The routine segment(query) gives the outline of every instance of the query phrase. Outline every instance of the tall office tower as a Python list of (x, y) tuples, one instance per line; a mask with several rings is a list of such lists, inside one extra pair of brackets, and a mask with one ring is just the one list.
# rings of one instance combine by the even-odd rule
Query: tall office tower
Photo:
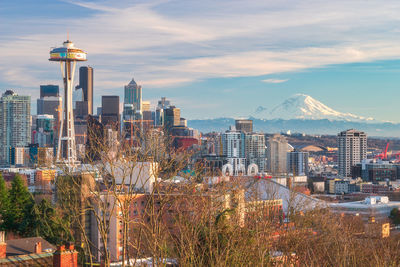
[(164, 116), (164, 110), (162, 109), (156, 108), (155, 114), (154, 125), (156, 126), (160, 126), (161, 128), (164, 124), (163, 118)]
[(292, 173), (294, 175), (308, 175), (309, 168), (308, 163), (309, 153), (307, 152), (293, 151), (287, 153), (287, 164), (288, 172)]
[(288, 144), (287, 139), (283, 136), (279, 134), (275, 134), (268, 138), (267, 147), (267, 171), (273, 174), (281, 174), (287, 172), (287, 160)]
[(125, 104), (124, 102), (123, 109), (123, 120), (126, 121), (131, 121), (136, 119), (134, 105), (132, 104)]
[(59, 94), (59, 86), (57, 85), (40, 85), (40, 97), (37, 101), (37, 115), (43, 115), (47, 114), (53, 116), (55, 120), (56, 126), (58, 125), (61, 119), (61, 111), (62, 99)]
[(340, 176), (347, 177), (351, 177), (351, 167), (362, 161), (362, 160), (367, 158), (367, 137), (366, 133), (352, 129), (340, 132), (337, 137), (338, 147), (338, 171)]
[(165, 98), (167, 97), (162, 97), (158, 102), (155, 113), (155, 119), (154, 124), (157, 126), (164, 126), (164, 120), (163, 122), (164, 116), (164, 109), (169, 108), (171, 105), (170, 101)]
[(56, 97), (60, 96), (59, 93), (59, 86), (57, 85), (40, 85), (40, 98), (49, 97)]
[(161, 100), (158, 101), (157, 108), (162, 109), (168, 108), (172, 105), (171, 104), (170, 100), (167, 100), (166, 97), (162, 97)]
[(34, 139), (35, 139), (33, 143), (37, 143), (40, 147), (54, 147), (54, 117), (51, 115), (37, 115), (36, 120), (36, 126), (35, 130)]
[(142, 101), (142, 110), (145, 111), (150, 111), (151, 107), (150, 101)]
[[(77, 88), (75, 89), (82, 89), (83, 97), (82, 101), (78, 101), (80, 102), (84, 102), (79, 104), (79, 105), (83, 105), (82, 110), (87, 113), (85, 114), (81, 114), (85, 116), (94, 114), (93, 113), (93, 68), (89, 66), (82, 66), (79, 70), (79, 85), (75, 87)], [(75, 104), (78, 106), (78, 103)]]
[(128, 104), (132, 104), (135, 111), (138, 115), (139, 116), (141, 116), (142, 112), (142, 87), (135, 82), (133, 78), (132, 79), (129, 84), (124, 87), (124, 105)]
[(20, 96), (10, 90), (7, 90), (0, 99), (0, 165), (8, 165), (10, 157), (10, 148), (15, 147), (24, 147), (28, 145), (31, 139), (31, 118), (30, 111), (31, 101), (30, 96)]
[(180, 126), (185, 127), (187, 127), (187, 119), (183, 118), (180, 118)]
[(244, 133), (235, 129), (235, 127), (231, 127), (231, 129), (222, 134), (222, 148), (223, 156), (226, 156), (227, 162), (233, 166), (234, 175), (238, 175), (238, 173), (241, 172), (244, 174), (246, 165), (245, 150), (245, 138)]
[[(40, 97), (37, 101), (37, 113), (38, 117), (43, 116), (50, 116), (53, 118), (52, 123), (53, 128), (51, 133), (46, 130), (43, 132), (39, 131), (36, 126), (33, 127), (37, 122), (37, 117), (32, 122), (32, 129), (37, 132), (33, 135), (34, 142), (39, 142), (37, 138), (41, 138), (41, 142), (46, 142), (51, 139), (52, 143), (51, 146), (55, 148), (58, 138), (59, 130), (61, 125), (62, 107), (62, 99), (59, 93), (59, 85), (40, 85)], [(47, 140), (44, 141), (43, 137)]]
[(264, 172), (265, 170), (266, 160), (265, 137), (265, 135), (260, 133), (249, 133), (245, 134), (245, 153), (247, 165), (253, 164), (253, 163), (257, 165), (260, 172)]
[(120, 120), (119, 100), (119, 96), (102, 96), (102, 111), (101, 120), (104, 125), (112, 125), (115, 130), (119, 130)]
[(171, 106), (168, 108), (164, 109), (163, 114), (163, 119), (165, 128), (169, 131), (170, 130), (175, 126), (179, 126), (180, 124), (180, 109), (175, 107), (176, 106)]
[(50, 51), (50, 57), (49, 61), (55, 61), (60, 63), (61, 70), (64, 86), (64, 104), (62, 120), (59, 132), (56, 161), (65, 164), (70, 167), (74, 166), (78, 163), (77, 159), (75, 137), (74, 117), (73, 110), (73, 101), (72, 97), (74, 80), (74, 75), (77, 61), (86, 61), (86, 52), (75, 47), (73, 43), (69, 40), (64, 42), (62, 47), (54, 48)]
[(253, 131), (253, 122), (252, 120), (238, 119), (239, 120), (235, 120), (235, 125), (237, 130), (246, 133), (252, 133)]
[(142, 110), (143, 120), (147, 120), (148, 121), (152, 120), (152, 115), (150, 101), (143, 101), (142, 104)]

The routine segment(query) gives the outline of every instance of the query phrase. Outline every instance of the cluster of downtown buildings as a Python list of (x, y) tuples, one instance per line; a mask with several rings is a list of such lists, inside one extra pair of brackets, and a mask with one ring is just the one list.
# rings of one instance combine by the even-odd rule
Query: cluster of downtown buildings
[[(253, 131), (253, 120), (240, 119), (227, 131), (220, 133), (209, 133), (201, 135), (198, 131), (187, 126), (187, 120), (181, 117), (181, 110), (163, 96), (152, 110), (149, 100), (143, 102), (142, 87), (132, 79), (124, 88), (124, 97), (122, 105), (118, 95), (106, 95), (101, 97), (101, 104), (95, 115), (93, 102), (94, 90), (93, 78), (94, 72), (92, 67), (84, 66), (79, 69), (79, 84), (75, 87), (74, 116), (76, 147), (79, 155), (83, 155), (88, 148), (88, 133), (93, 125), (101, 125), (109, 139), (119, 134), (128, 140), (133, 140), (138, 129), (148, 128), (160, 130), (173, 137), (173, 147), (184, 149), (194, 148), (193, 161), (203, 161), (205, 167), (214, 175), (220, 174), (234, 176), (242, 175), (308, 176), (310, 167), (309, 161), (310, 151), (291, 146), (285, 136), (280, 134), (267, 134)], [(40, 96), (37, 100), (37, 114), (31, 116), (31, 96), (22, 96), (11, 90), (5, 91), (0, 98), (0, 167), (35, 167), (53, 162), (55, 157), (62, 114), (62, 99), (58, 85), (40, 85)], [(363, 132), (355, 130), (348, 130), (339, 133), (337, 137), (337, 154), (333, 176), (337, 170), (336, 179), (355, 178), (360, 177), (366, 182), (377, 183), (396, 180), (400, 174), (397, 164), (390, 163), (387, 159), (367, 159), (367, 135)]]
[[(75, 87), (74, 96), (74, 117), (75, 139), (78, 156), (84, 154), (87, 143), (91, 125), (101, 124), (110, 136), (120, 134), (127, 139), (134, 138), (136, 130), (145, 128), (166, 129), (170, 135), (175, 137), (175, 145), (186, 147), (199, 142), (200, 135), (198, 131), (187, 127), (187, 122), (180, 114), (180, 109), (172, 105), (170, 101), (163, 97), (158, 101), (156, 108), (152, 111), (150, 101), (142, 101), (142, 87), (132, 79), (124, 88), (124, 100), (121, 106), (119, 95), (105, 95), (101, 97), (101, 107), (97, 108), (96, 115), (94, 111), (93, 96), (94, 96), (93, 77), (94, 72), (92, 67), (84, 66), (79, 69), (79, 84)], [(56, 155), (59, 132), (62, 118), (62, 99), (58, 85), (40, 85), (40, 96), (37, 100), (37, 114), (31, 116), (31, 97), (21, 95), (11, 90), (4, 92), (0, 98), (0, 167), (32, 167), (52, 163)]]
[[(303, 176), (309, 176), (309, 151), (292, 147), (285, 136), (280, 134), (267, 134), (253, 131), (253, 120), (240, 119), (227, 131), (220, 133), (209, 133), (201, 136), (197, 130), (187, 127), (187, 120), (181, 117), (181, 110), (171, 104), (170, 100), (162, 97), (152, 111), (149, 101), (142, 101), (142, 87), (132, 79), (124, 88), (124, 100), (122, 106), (118, 95), (106, 95), (101, 97), (101, 106), (94, 115), (93, 94), (93, 68), (86, 66), (79, 68), (79, 84), (75, 87), (74, 117), (76, 144), (78, 155), (83, 155), (87, 149), (88, 133), (92, 125), (102, 125), (109, 138), (119, 134), (128, 140), (134, 139), (136, 130), (145, 128), (162, 129), (173, 138), (173, 147), (182, 149), (195, 148), (192, 160), (205, 162), (204, 166), (214, 175), (220, 174), (234, 176), (242, 175)], [(31, 96), (22, 96), (10, 90), (3, 93), (0, 99), (0, 166), (5, 167), (35, 167), (51, 163), (56, 155), (58, 134), (62, 113), (62, 100), (58, 85), (40, 85), (40, 96), (37, 100), (37, 114), (31, 116)], [(348, 130), (339, 133), (337, 137), (337, 179), (362, 177), (363, 181), (377, 183), (387, 180), (395, 180), (400, 172), (396, 165), (387, 161), (367, 160), (367, 134), (356, 130)]]
[(279, 134), (267, 135), (263, 133), (253, 131), (253, 124), (252, 120), (239, 119), (235, 121), (235, 126), (231, 126), (230, 129), (222, 133), (211, 133), (206, 135), (202, 141), (202, 153), (201, 157), (206, 163), (206, 165), (212, 173), (216, 175), (221, 171), (223, 175), (227, 174), (231, 176), (246, 175), (266, 175), (268, 174), (281, 176), (289, 174), (292, 175), (308, 175), (308, 152), (294, 151), (288, 142), (285, 136)]

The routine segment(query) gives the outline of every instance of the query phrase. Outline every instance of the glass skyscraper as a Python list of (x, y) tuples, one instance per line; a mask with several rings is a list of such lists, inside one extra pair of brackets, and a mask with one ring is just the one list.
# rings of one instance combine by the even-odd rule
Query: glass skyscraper
[(134, 113), (137, 113), (142, 114), (142, 87), (136, 83), (134, 79), (132, 79), (129, 84), (125, 86), (124, 91), (124, 105), (129, 106), (129, 105), (133, 105)]

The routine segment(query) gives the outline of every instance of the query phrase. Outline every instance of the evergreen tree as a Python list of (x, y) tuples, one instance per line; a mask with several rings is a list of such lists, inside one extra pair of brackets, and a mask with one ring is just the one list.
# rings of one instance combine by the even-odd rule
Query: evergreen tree
[(7, 220), (7, 219), (9, 212), (10, 205), (8, 188), (7, 187), (4, 179), (1, 173), (0, 174), (0, 230), (6, 230), (5, 223)]
[(20, 234), (25, 235), (23, 227), (27, 223), (26, 220), (32, 219), (30, 215), (31, 215), (31, 209), (33, 208), (34, 202), (32, 195), (30, 194), (21, 177), (19, 174), (16, 174), (12, 182), (11, 188), (9, 192), (10, 197), (9, 197), (11, 205), (9, 215), (6, 222), (6, 227), (10, 230)]
[(39, 205), (34, 204), (27, 216), (26, 220), (21, 224), (21, 228), (23, 229), (27, 236), (40, 236), (42, 237), (51, 243), (56, 244), (60, 244), (67, 241), (72, 241), (73, 239), (68, 222), (63, 219), (57, 212), (50, 202), (43, 198)]

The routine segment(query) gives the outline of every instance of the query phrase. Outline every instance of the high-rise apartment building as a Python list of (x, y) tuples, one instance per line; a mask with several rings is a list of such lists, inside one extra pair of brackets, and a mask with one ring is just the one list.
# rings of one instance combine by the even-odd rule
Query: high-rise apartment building
[(287, 157), (288, 171), (289, 172), (296, 176), (300, 175), (300, 176), (304, 175), (308, 175), (308, 171), (309, 169), (308, 164), (309, 152), (293, 151), (287, 153)]
[(340, 132), (337, 137), (338, 147), (338, 172), (340, 176), (347, 177), (351, 177), (351, 167), (362, 161), (362, 160), (367, 158), (367, 137), (366, 133), (352, 129), (348, 129), (350, 130)]
[(253, 164), (253, 163), (257, 165), (260, 172), (265, 172), (266, 158), (265, 135), (260, 133), (246, 133), (245, 136), (245, 153), (247, 165)]
[(31, 106), (31, 101), (30, 96), (19, 96), (11, 90), (7, 90), (0, 99), (0, 165), (9, 165), (10, 154), (10, 148), (15, 147), (24, 147), (28, 145), (31, 139), (31, 114), (30, 110)]
[(253, 122), (252, 120), (242, 119), (237, 119), (239, 120), (235, 120), (235, 125), (237, 130), (246, 133), (252, 133), (253, 131)]
[(102, 111), (101, 120), (104, 125), (112, 125), (116, 128), (114, 129), (119, 129), (120, 118), (119, 101), (119, 96), (102, 96)]
[(283, 136), (279, 134), (275, 134), (268, 138), (267, 149), (267, 171), (273, 174), (281, 174), (287, 172), (287, 160), (288, 144), (287, 139)]
[(244, 133), (235, 129), (235, 127), (231, 127), (231, 129), (222, 134), (222, 148), (223, 156), (225, 156), (228, 163), (232, 165), (233, 169), (234, 175), (238, 175), (240, 173), (245, 174), (246, 161), (245, 154), (245, 137)]
[(245, 158), (245, 140), (244, 133), (241, 132), (232, 127), (231, 129), (222, 134), (222, 139), (223, 155), (227, 157), (228, 158)]

